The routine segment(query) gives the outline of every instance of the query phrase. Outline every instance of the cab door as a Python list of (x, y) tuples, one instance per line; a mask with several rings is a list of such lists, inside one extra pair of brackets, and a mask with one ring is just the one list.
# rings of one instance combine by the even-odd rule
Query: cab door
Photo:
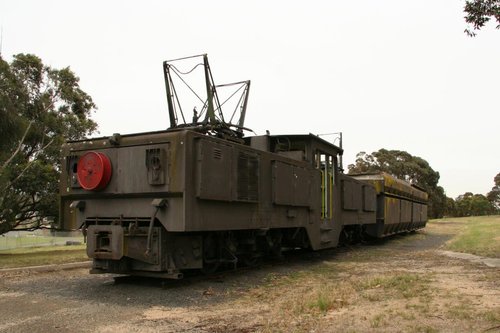
[(337, 156), (323, 151), (317, 151), (315, 155), (315, 166), (319, 173), (321, 181), (317, 190), (321, 191), (320, 234), (321, 247), (332, 247), (337, 245), (338, 241), (338, 231), (341, 227), (340, 222), (336, 217), (335, 211), (336, 209), (337, 196), (336, 191), (338, 174), (337, 165)]

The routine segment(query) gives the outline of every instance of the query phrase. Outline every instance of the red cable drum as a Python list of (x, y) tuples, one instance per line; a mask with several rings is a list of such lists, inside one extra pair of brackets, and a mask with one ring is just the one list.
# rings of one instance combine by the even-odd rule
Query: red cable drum
[(96, 152), (88, 152), (81, 156), (77, 165), (77, 173), (78, 181), (83, 189), (97, 191), (104, 189), (108, 184), (111, 178), (112, 172), (111, 163), (109, 159), (105, 154)]

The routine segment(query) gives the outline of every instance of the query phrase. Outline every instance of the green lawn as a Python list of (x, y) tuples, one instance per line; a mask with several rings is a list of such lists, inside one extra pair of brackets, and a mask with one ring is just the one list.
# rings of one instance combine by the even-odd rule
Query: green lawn
[(80, 245), (62, 246), (47, 246), (41, 247), (21, 248), (9, 250), (4, 250), (0, 251), (0, 268), (7, 268), (31, 266), (50, 264), (59, 264), (73, 262), (79, 262), (88, 260), (85, 249), (85, 244)]
[(63, 237), (51, 236), (29, 235), (24, 235), (20, 237), (6, 237), (4, 236), (0, 237), (0, 251), (10, 249), (25, 247), (30, 247), (46, 245), (61, 245), (65, 244), (69, 240), (74, 241), (78, 241), (83, 242), (83, 236), (79, 237)]
[(469, 253), (482, 256), (500, 258), (500, 215), (494, 216), (467, 217), (459, 218), (449, 218), (429, 221), (429, 229), (431, 232), (435, 231), (441, 233), (453, 234), (453, 238), (446, 243), (446, 249), (453, 251), (460, 252)]

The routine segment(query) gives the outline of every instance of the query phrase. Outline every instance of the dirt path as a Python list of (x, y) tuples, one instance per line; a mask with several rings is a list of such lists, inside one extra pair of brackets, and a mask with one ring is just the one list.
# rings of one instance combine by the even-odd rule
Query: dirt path
[(210, 278), (193, 277), (180, 281), (160, 281), (152, 279), (125, 278), (116, 283), (112, 276), (88, 275), (86, 268), (53, 273), (5, 273), (0, 276), (0, 332), (267, 332), (500, 332), (500, 269), (462, 259), (452, 258), (440, 254), (439, 247), (450, 237), (429, 228), (424, 231), (371, 244), (316, 253), (294, 254), (285, 257), (284, 261), (268, 263), (258, 268), (226, 273)]

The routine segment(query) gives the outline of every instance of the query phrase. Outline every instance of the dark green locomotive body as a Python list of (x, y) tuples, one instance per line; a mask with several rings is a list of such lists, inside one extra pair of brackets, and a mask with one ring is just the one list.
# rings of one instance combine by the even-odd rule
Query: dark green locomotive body
[(212, 270), (223, 264), (253, 263), (263, 256), (279, 253), (282, 248), (309, 247), (314, 250), (335, 247), (343, 240), (366, 234), (376, 237), (423, 228), (427, 220), (427, 193), (385, 174), (352, 176), (343, 174), (338, 162), (343, 150), (314, 135), (271, 135), (248, 137), (237, 142), (187, 129), (174, 129), (166, 131), (100, 138), (66, 143), (63, 149), (64, 158), (61, 180), (61, 228), (70, 229), (83, 228), (87, 238), (87, 253), (93, 260), (92, 272), (145, 275), (179, 279), (185, 269)]

